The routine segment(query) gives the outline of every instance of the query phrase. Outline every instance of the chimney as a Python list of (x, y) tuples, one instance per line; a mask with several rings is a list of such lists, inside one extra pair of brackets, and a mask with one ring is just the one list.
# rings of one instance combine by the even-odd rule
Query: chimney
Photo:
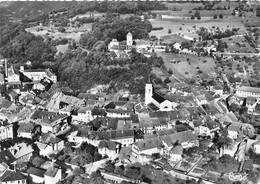
[(20, 66), (20, 71), (23, 72), (24, 70), (24, 66)]
[(8, 68), (7, 63), (8, 65), (6, 57), (4, 60), (5, 62), (5, 76), (8, 77)]

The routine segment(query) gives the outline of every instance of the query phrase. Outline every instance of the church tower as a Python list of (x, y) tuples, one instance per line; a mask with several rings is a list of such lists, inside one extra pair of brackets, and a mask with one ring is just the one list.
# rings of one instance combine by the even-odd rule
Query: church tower
[(145, 90), (145, 104), (147, 105), (152, 102), (153, 91), (153, 87), (151, 82), (150, 81), (150, 74), (149, 77), (148, 83), (146, 83)]
[(133, 37), (131, 33), (129, 32), (127, 35), (127, 46), (132, 46), (133, 44)]

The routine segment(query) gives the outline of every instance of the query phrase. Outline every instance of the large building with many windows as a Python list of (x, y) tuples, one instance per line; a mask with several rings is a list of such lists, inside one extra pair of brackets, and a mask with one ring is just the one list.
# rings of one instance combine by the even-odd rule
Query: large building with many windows
[(7, 121), (1, 121), (0, 119), (0, 140), (3, 140), (9, 138), (13, 138), (13, 125), (6, 122)]
[(243, 86), (239, 88), (238, 88), (236, 92), (236, 95), (239, 97), (243, 97), (245, 98), (250, 97), (254, 97), (258, 99), (256, 100), (260, 100), (260, 88), (254, 87)]

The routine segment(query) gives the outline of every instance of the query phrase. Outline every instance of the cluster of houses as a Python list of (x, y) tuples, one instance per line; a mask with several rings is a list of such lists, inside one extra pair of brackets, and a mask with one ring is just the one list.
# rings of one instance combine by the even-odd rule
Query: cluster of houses
[[(202, 139), (209, 139), (208, 147), (213, 145), (212, 140), (221, 129), (226, 129), (233, 142), (232, 146), (226, 146), (219, 150), (219, 155), (229, 154), (241, 161), (244, 157), (245, 150), (250, 148), (260, 155), (260, 136), (247, 136), (250, 130), (254, 133), (252, 125), (240, 122), (237, 115), (227, 109), (233, 102), (241, 106), (246, 99), (246, 105), (249, 113), (255, 113), (260, 97), (260, 88), (239, 87), (234, 95), (225, 95), (221, 86), (213, 86), (208, 90), (178, 82), (168, 84), (167, 92), (163, 93), (155, 89), (152, 83), (148, 82), (145, 87), (145, 96), (143, 100), (139, 96), (127, 94), (116, 94), (110, 95), (100, 92), (94, 94), (86, 93), (74, 93), (65, 82), (59, 82), (54, 74), (49, 70), (35, 70), (22, 68), (16, 73), (13, 67), (7, 67), (7, 61), (2, 61), (5, 75), (3, 85), (7, 88), (1, 91), (0, 102), (0, 138), (1, 142), (15, 138), (28, 139), (34, 140), (41, 156), (49, 158), (52, 154), (57, 153), (63, 149), (66, 142), (70, 142), (78, 146), (85, 142), (97, 147), (100, 154), (111, 159), (119, 158), (122, 163), (129, 164), (136, 162), (143, 162), (155, 154), (165, 158), (176, 164), (182, 161), (184, 151), (190, 148), (198, 147)], [(56, 183), (62, 179), (62, 171), (69, 168), (54, 160), (39, 164), (39, 167), (31, 167), (24, 173), (17, 170), (23, 167), (23, 163), (27, 163), (33, 157), (34, 149), (30, 144), (16, 142), (13, 146), (1, 148), (0, 157), (1, 161), (0, 183), (25, 183), (29, 175), (35, 183)], [(84, 125), (85, 129), (74, 129), (79, 125)], [(240, 144), (243, 140), (247, 140), (245, 144)]]

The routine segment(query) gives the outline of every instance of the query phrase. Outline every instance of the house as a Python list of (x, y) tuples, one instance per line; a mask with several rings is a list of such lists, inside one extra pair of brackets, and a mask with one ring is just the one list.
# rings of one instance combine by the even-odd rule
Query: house
[(196, 96), (196, 98), (195, 98), (198, 105), (200, 106), (204, 104), (207, 104), (208, 102), (208, 101), (205, 95), (203, 94)]
[(129, 146), (134, 143), (134, 130), (118, 130), (109, 132), (110, 134), (110, 140), (119, 143), (123, 146)]
[(198, 138), (196, 134), (194, 134), (190, 129), (189, 131), (185, 131), (171, 134), (162, 136), (160, 138), (162, 141), (164, 146), (164, 150), (167, 152), (169, 152), (174, 145), (178, 143), (179, 144), (185, 149), (192, 147), (198, 146)]
[(216, 94), (221, 95), (219, 96), (223, 96), (223, 87), (220, 85), (217, 85), (213, 86), (213, 87), (212, 91)]
[(231, 142), (233, 143), (229, 145), (225, 145), (221, 148), (223, 149), (220, 149), (220, 156), (222, 156), (226, 154), (232, 156), (230, 157), (234, 157), (238, 149), (240, 142)]
[(8, 164), (6, 165), (11, 166), (15, 164), (16, 163), (16, 159), (13, 155), (9, 150), (3, 150), (5, 151), (1, 151), (0, 154), (0, 162), (3, 163)]
[(56, 136), (51, 132), (50, 132), (43, 134), (40, 138), (40, 142), (44, 143), (45, 144), (50, 145), (52, 147), (52, 151), (59, 151), (63, 149), (64, 147), (64, 141)]
[(175, 93), (177, 91), (182, 90), (188, 87), (189, 87), (186, 83), (182, 82), (177, 82), (179, 83), (170, 83), (168, 84), (169, 90), (173, 93)]
[(46, 109), (51, 112), (53, 112), (70, 115), (73, 110), (75, 110), (81, 106), (84, 106), (85, 104), (84, 100), (78, 98), (73, 96), (65, 95), (64, 93), (60, 92), (55, 92), (52, 96), (49, 102), (46, 106)]
[(93, 120), (94, 119), (92, 115), (92, 111), (94, 107), (92, 106), (84, 106), (86, 107), (81, 107), (75, 111), (75, 114), (72, 114), (72, 121), (86, 122), (87, 123)]
[(252, 147), (254, 151), (256, 154), (260, 154), (260, 140), (258, 140), (258, 141), (252, 144)]
[(118, 109), (106, 109), (107, 117), (118, 118), (130, 118), (130, 117), (133, 112), (133, 111)]
[(2, 85), (6, 82), (5, 81), (4, 75), (0, 73), (0, 85)]
[(25, 176), (21, 173), (17, 171), (13, 171), (8, 169), (6, 170), (1, 174), (0, 175), (0, 183), (7, 184), (27, 184), (27, 180), (26, 176)]
[(28, 162), (33, 154), (34, 150), (33, 149), (30, 145), (28, 145), (25, 143), (18, 143), (20, 144), (15, 144), (15, 145), (9, 148), (10, 152), (14, 155), (17, 164), (19, 163)]
[(169, 152), (169, 159), (172, 161), (176, 162), (180, 160), (182, 160), (183, 147), (182, 146), (178, 144), (179, 145), (177, 145), (173, 147), (172, 148)]
[(11, 138), (12, 140), (13, 136), (13, 124), (10, 124), (5, 120), (6, 121), (0, 120), (0, 141), (6, 139)]
[(240, 134), (242, 126), (242, 123), (231, 123), (227, 128), (228, 133), (228, 137), (235, 140), (237, 139), (239, 134)]
[(44, 175), (46, 171), (46, 170), (39, 168), (34, 167), (30, 167), (27, 171), (27, 175), (28, 173), (34, 183), (44, 183)]
[(193, 121), (193, 122), (195, 133), (199, 136), (210, 136), (211, 134), (210, 129), (206, 126), (202, 120), (197, 120)]
[(25, 76), (29, 78), (32, 82), (39, 82), (43, 79), (46, 78), (50, 80), (54, 83), (58, 82), (57, 81), (57, 76), (53, 73), (49, 70), (51, 69), (24, 69), (24, 66), (21, 66), (20, 69), (20, 73), (21, 73)]
[(254, 97), (247, 97), (246, 100), (246, 107), (248, 108), (248, 112), (252, 112), (251, 113), (255, 111), (255, 108), (257, 104), (257, 99)]
[(36, 135), (40, 133), (41, 133), (41, 126), (28, 122), (30, 123), (23, 123), (19, 124), (19, 127), (17, 131), (17, 136), (20, 137), (30, 138), (31, 139)]
[(260, 97), (260, 88), (254, 87), (243, 86), (237, 89), (235, 94), (239, 97), (243, 97), (245, 98), (249, 97), (253, 97), (257, 98), (258, 101)]
[(146, 139), (141, 141), (135, 142), (132, 146), (132, 152), (133, 156), (137, 158), (138, 157), (142, 154), (147, 155), (151, 155), (156, 153), (163, 154), (163, 145), (159, 137), (155, 137), (157, 138)]
[(7, 79), (7, 81), (10, 85), (10, 83), (15, 84), (13, 83), (17, 84), (20, 84), (20, 77), (19, 73), (15, 70), (14, 69), (12, 65), (11, 67), (7, 69), (7, 77), (6, 75)]
[(62, 176), (62, 170), (58, 168), (57, 168), (52, 165), (53, 166), (50, 166), (47, 170), (44, 175), (44, 182), (47, 184), (47, 183), (50, 184), (57, 184), (60, 180), (61, 182)]
[(69, 128), (70, 124), (71, 118), (69, 115), (65, 114), (60, 114), (53, 112), (44, 111), (40, 110), (36, 110), (30, 115), (29, 120), (32, 122), (41, 126), (41, 129), (43, 133), (51, 132), (56, 133), (63, 132), (67, 130)]
[(118, 143), (111, 141), (107, 141), (103, 140), (99, 143), (98, 148), (98, 152), (103, 156), (107, 155), (110, 158), (115, 158), (113, 157), (119, 153), (119, 144), (116, 144)]
[(38, 142), (36, 142), (36, 144), (40, 151), (39, 154), (40, 155), (45, 157), (46, 156), (47, 157), (51, 154), (53, 153), (53, 147), (50, 145), (44, 143)]

